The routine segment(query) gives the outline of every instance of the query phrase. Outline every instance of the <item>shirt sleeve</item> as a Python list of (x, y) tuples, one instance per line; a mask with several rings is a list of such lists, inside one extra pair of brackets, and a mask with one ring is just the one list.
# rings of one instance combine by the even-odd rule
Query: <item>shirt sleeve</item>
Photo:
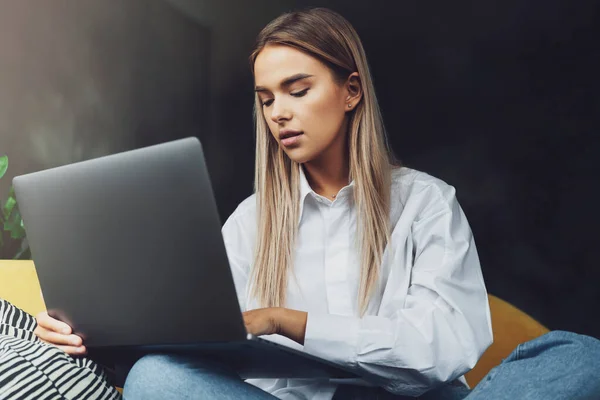
[(418, 396), (442, 383), (456, 379), (471, 370), (492, 341), (492, 334), (488, 300), (478, 257), (470, 227), (454, 195), (452, 187), (449, 194), (442, 198), (443, 208), (430, 212), (413, 224), (406, 243), (391, 242), (391, 246), (408, 246), (407, 255), (413, 258), (409, 286), (406, 296), (385, 293), (378, 315), (359, 317), (309, 313), (305, 339), (304, 350), (312, 354), (355, 369), (369, 381), (395, 394)]

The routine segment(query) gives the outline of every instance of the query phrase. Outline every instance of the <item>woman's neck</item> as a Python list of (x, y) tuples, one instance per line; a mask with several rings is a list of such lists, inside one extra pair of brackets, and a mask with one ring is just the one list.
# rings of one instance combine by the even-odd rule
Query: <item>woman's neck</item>
[(303, 164), (306, 177), (312, 189), (318, 194), (331, 199), (335, 198), (337, 194), (341, 189), (349, 184), (349, 155), (345, 144), (336, 148), (331, 148), (328, 153), (319, 158)]

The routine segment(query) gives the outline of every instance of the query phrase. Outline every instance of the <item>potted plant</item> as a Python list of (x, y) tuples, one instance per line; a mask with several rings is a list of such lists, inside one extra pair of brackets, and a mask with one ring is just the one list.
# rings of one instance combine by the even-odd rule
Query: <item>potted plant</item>
[[(21, 215), (19, 211), (13, 187), (11, 186), (9, 190), (8, 196), (4, 204), (0, 199), (0, 259), (30, 259), (31, 255), (27, 244), (26, 235)], [(8, 168), (8, 156), (0, 156), (0, 179), (5, 175)]]

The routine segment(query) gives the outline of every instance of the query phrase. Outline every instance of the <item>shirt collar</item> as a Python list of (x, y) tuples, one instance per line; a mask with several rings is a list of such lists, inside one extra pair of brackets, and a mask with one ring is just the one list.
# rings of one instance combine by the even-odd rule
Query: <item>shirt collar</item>
[(306, 198), (311, 192), (314, 193), (308, 182), (303, 169), (302, 165), (299, 165), (300, 185), (300, 199), (298, 218), (298, 224), (300, 223), (303, 213), (304, 205)]
[[(306, 198), (310, 194), (314, 197), (320, 197), (311, 187), (307, 179), (302, 165), (299, 165), (300, 185), (300, 199), (299, 218), (298, 223), (300, 222), (302, 215)], [(348, 185), (342, 188), (338, 196), (338, 200), (342, 197), (349, 196), (352, 192), (355, 184), (353, 179)]]

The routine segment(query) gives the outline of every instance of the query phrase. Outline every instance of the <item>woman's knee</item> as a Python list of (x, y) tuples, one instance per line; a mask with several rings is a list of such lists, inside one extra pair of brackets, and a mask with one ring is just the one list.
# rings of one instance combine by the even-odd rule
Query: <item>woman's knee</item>
[(164, 372), (177, 367), (177, 363), (174, 356), (165, 354), (148, 354), (139, 359), (134, 365), (131, 370), (129, 375), (130, 377), (132, 373), (146, 376), (155, 374), (162, 375), (161, 371)]
[(235, 385), (243, 381), (228, 368), (202, 358), (175, 354), (151, 354), (145, 356), (137, 361), (128, 374), (124, 389), (124, 396), (126, 400), (145, 399), (171, 399), (194, 398), (201, 395), (208, 398), (228, 386)]
[(554, 353), (564, 364), (564, 368), (575, 368), (581, 371), (587, 371), (588, 373), (597, 375), (600, 382), (600, 340), (585, 335), (564, 331), (552, 331), (541, 337), (538, 345)]
[(145, 398), (146, 395), (156, 396), (156, 394), (168, 389), (171, 385), (176, 383), (180, 374), (177, 370), (181, 368), (176, 356), (161, 354), (150, 354), (143, 357), (137, 361), (128, 373), (124, 389), (125, 398), (130, 399)]
[(570, 347), (574, 351), (597, 356), (600, 351), (600, 340), (593, 338), (593, 337), (566, 331), (556, 330), (558, 331), (551, 331), (540, 338), (549, 343), (556, 345), (565, 345)]

